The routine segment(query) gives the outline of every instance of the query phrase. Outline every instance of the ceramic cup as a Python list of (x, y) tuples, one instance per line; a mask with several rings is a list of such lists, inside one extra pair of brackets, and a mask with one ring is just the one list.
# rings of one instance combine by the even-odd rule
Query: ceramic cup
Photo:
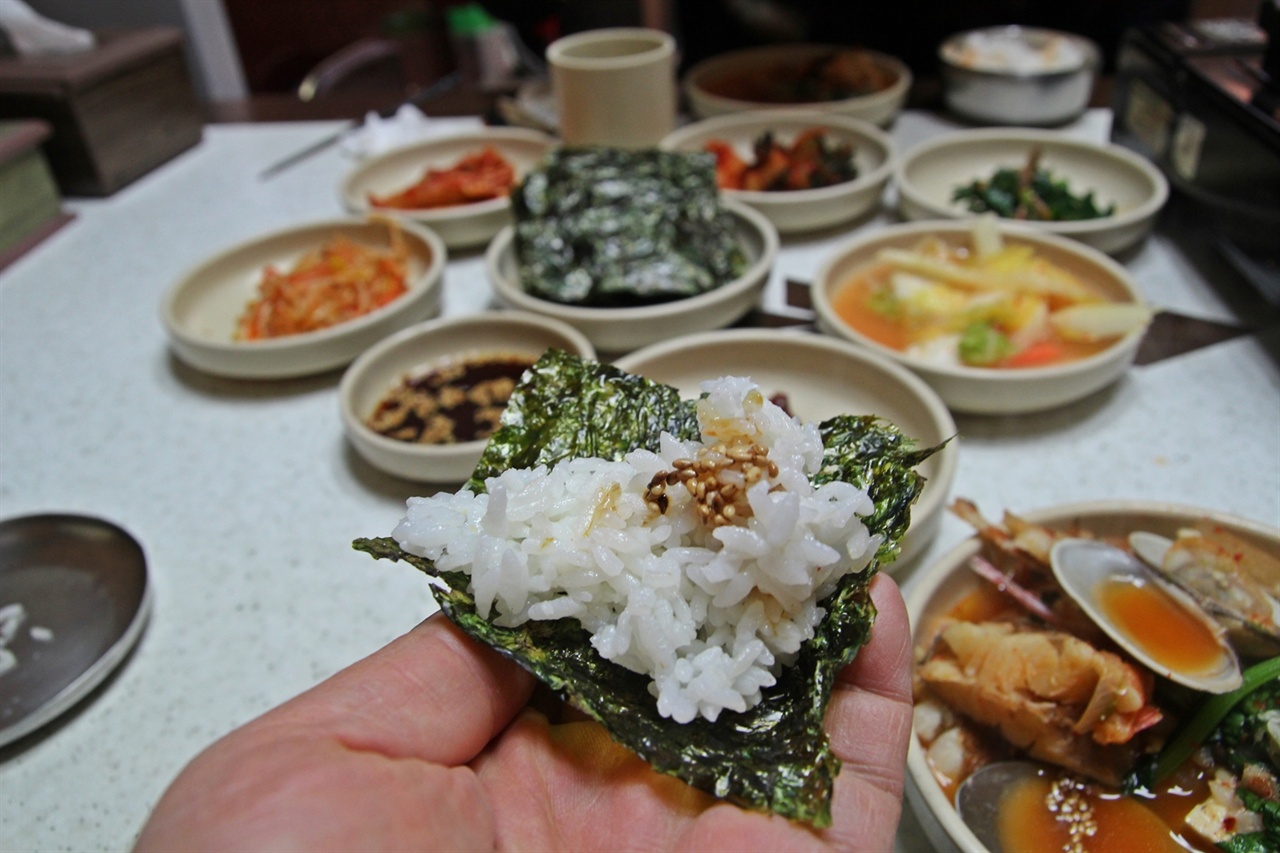
[(664, 31), (642, 28), (612, 28), (582, 32), (561, 38), (548, 46), (546, 55), (559, 118), (561, 139), (569, 145), (600, 145), (634, 149), (654, 146), (676, 126), (676, 54), (674, 38)]

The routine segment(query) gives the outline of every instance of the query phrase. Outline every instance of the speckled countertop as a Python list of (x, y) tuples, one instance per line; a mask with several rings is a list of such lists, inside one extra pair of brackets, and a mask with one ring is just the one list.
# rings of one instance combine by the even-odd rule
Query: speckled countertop
[[(390, 641), (435, 609), (426, 586), (412, 569), (376, 562), (350, 549), (352, 538), (389, 532), (417, 486), (379, 474), (358, 459), (344, 441), (337, 412), (338, 371), (297, 381), (239, 382), (201, 375), (171, 357), (157, 312), (162, 295), (189, 266), (233, 243), (279, 227), (341, 214), (337, 183), (353, 164), (335, 147), (265, 181), (257, 177), (266, 166), (332, 131), (331, 124), (208, 126), (201, 144), (108, 199), (74, 201), (75, 221), (0, 274), (0, 518), (50, 510), (104, 516), (131, 531), (146, 549), (155, 593), (153, 616), (135, 651), (98, 691), (56, 722), (0, 751), (0, 848), (29, 850), (117, 850), (129, 847), (153, 803), (186, 761), (220, 735)], [(1280, 526), (1280, 344), (1274, 329), (1134, 369), (1116, 385), (1076, 405), (1042, 414), (1002, 418), (958, 417), (960, 458), (955, 490), (991, 512), (1105, 498), (1154, 499), (1197, 505)], [(1163, 227), (1123, 259), (1151, 303), (1205, 318), (1245, 323), (1234, 274), (1185, 255), (1177, 235)], [(786, 240), (766, 296), (765, 308), (786, 314), (785, 278), (809, 279), (846, 230)], [(446, 273), (445, 314), (479, 312), (491, 302), (480, 251), (453, 254)], [(920, 561), (894, 570), (905, 585), (969, 531), (951, 517)], [(908, 113), (891, 130), (902, 149), (949, 127), (936, 118)], [(1108, 115), (1093, 111), (1066, 132), (1105, 140)], [(925, 843), (909, 814), (900, 832), (900, 848), (917, 849)], [(855, 227), (872, 229), (891, 219), (886, 213)]]

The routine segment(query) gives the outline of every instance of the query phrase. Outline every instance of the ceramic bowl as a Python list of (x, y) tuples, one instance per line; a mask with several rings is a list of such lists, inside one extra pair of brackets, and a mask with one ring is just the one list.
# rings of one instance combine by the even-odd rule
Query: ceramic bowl
[(289, 269), (305, 254), (318, 248), (340, 234), (382, 251), (390, 247), (390, 229), (385, 222), (343, 218), (287, 228), (233, 246), (200, 263), (181, 278), (165, 295), (160, 312), (173, 351), (182, 361), (202, 371), (231, 378), (279, 379), (313, 374), (344, 366), (369, 346), (401, 328), (432, 317), (439, 312), (447, 249), (433, 230), (410, 222), (398, 223), (409, 252), (408, 292), (377, 310), (326, 329), (283, 337), (248, 341), (235, 339), (236, 324), (248, 304), (256, 297), (264, 268)]
[(1064, 123), (1080, 116), (1089, 105), (1102, 56), (1094, 42), (1073, 33), (1014, 25), (983, 28), (956, 34), (943, 42), (938, 50), (946, 105), (961, 116), (987, 124), (1044, 126)]
[(401, 147), (372, 158), (353, 169), (342, 182), (339, 194), (349, 211), (362, 214), (374, 211), (406, 217), (434, 229), (448, 247), (457, 248), (481, 246), (511, 221), (510, 202), (506, 196), (456, 206), (427, 209), (373, 208), (368, 201), (369, 194), (382, 195), (400, 190), (417, 182), (428, 168), (444, 169), (452, 166), (465, 156), (492, 145), (514, 168), (516, 182), (537, 165), (556, 142), (554, 138), (539, 131), (510, 127), (493, 127), (424, 141)]
[[(1235, 516), (1168, 503), (1141, 501), (1098, 501), (1063, 505), (1027, 512), (1011, 508), (1030, 522), (1058, 529), (1084, 529), (1105, 537), (1125, 535), (1137, 529), (1172, 537), (1178, 529), (1205, 519), (1272, 553), (1280, 549), (1280, 530)], [(922, 566), (906, 589), (906, 600), (913, 633), (913, 646), (918, 650), (934, 635), (937, 621), (984, 582), (965, 564), (981, 550), (977, 537), (965, 539), (929, 566)], [(939, 852), (966, 851), (984, 853), (987, 849), (959, 818), (951, 801), (934, 776), (918, 738), (913, 731), (909, 747), (907, 767), (907, 799), (928, 838)], [(989, 518), (999, 518), (999, 513), (991, 508), (982, 508)]]
[[(1058, 407), (1086, 396), (1116, 381), (1131, 365), (1143, 335), (1140, 330), (1120, 338), (1096, 355), (1064, 364), (1013, 369), (939, 365), (886, 346), (866, 336), (841, 319), (833, 307), (833, 295), (861, 269), (873, 262), (878, 252), (886, 248), (910, 249), (931, 235), (959, 248), (971, 245), (971, 225), (963, 222), (921, 222), (898, 224), (860, 234), (838, 247), (820, 267), (811, 295), (821, 331), (850, 340), (887, 357), (920, 375), (954, 411), (977, 414), (1018, 414)], [(1090, 283), (1113, 301), (1142, 302), (1137, 286), (1126, 269), (1102, 253), (1065, 238), (1004, 224), (999, 229), (1007, 244), (1030, 246), (1036, 254)]]
[(945, 405), (929, 387), (910, 372), (880, 356), (843, 341), (806, 332), (780, 332), (776, 330), (730, 329), (691, 335), (649, 346), (616, 360), (619, 368), (677, 388), (686, 398), (699, 395), (701, 382), (727, 375), (752, 377), (767, 395), (785, 394), (788, 409), (803, 421), (818, 422), (842, 414), (876, 414), (889, 420), (922, 446), (951, 442), (919, 466), (928, 483), (912, 510), (912, 523), (904, 538), (897, 561), (887, 567), (890, 572), (914, 559), (936, 535), (955, 475), (957, 462), (956, 425)]
[[(702, 118), (752, 110), (785, 108), (833, 112), (851, 116), (879, 125), (886, 125), (900, 112), (912, 84), (912, 73), (900, 59), (879, 52), (819, 44), (780, 44), (730, 51), (702, 60), (684, 75), (683, 88), (693, 115)], [(831, 101), (780, 101), (760, 91), (761, 85), (789, 72), (796, 74), (814, 61), (833, 54), (845, 52), (861, 54), (885, 76), (887, 83), (881, 88), (866, 94)]]
[(941, 136), (903, 153), (896, 162), (893, 175), (901, 214), (910, 220), (970, 218), (974, 216), (962, 203), (951, 200), (955, 189), (978, 180), (988, 180), (1000, 168), (1021, 168), (1034, 148), (1041, 150), (1040, 166), (1064, 181), (1076, 195), (1092, 192), (1099, 207), (1115, 205), (1114, 214), (1096, 219), (1064, 222), (1025, 222), (1029, 228), (1069, 237), (1112, 255), (1134, 246), (1149, 234), (1169, 194), (1167, 178), (1150, 161), (1119, 145), (1095, 143), (1071, 138), (1054, 131), (1021, 128), (965, 130)]
[(823, 128), (831, 144), (852, 146), (857, 175), (853, 180), (814, 189), (775, 191), (721, 190), (724, 196), (742, 202), (764, 214), (781, 233), (805, 232), (848, 222), (877, 209), (892, 172), (893, 143), (885, 132), (865, 121), (832, 113), (791, 111), (752, 111), (715, 117), (687, 125), (664, 137), (659, 147), (669, 150), (702, 151), (709, 141), (719, 140), (730, 144), (747, 163), (754, 161), (753, 145), (765, 132), (772, 132), (779, 144), (788, 145), (801, 133), (815, 127)]
[(339, 388), (340, 414), (346, 438), (361, 457), (380, 471), (408, 480), (441, 483), (461, 483), (469, 478), (483, 451), (487, 440), (466, 441), (449, 444), (422, 444), (387, 437), (365, 424), (382, 399), (407, 377), (419, 376), (451, 362), (491, 353), (514, 353), (534, 360), (551, 347), (594, 360), (594, 349), (581, 333), (556, 319), (520, 312), (503, 311), (436, 320), (407, 328), (377, 343), (354, 361), (343, 375)]
[(587, 307), (558, 303), (526, 293), (518, 278), (513, 227), (504, 228), (492, 241), (486, 253), (486, 264), (489, 277), (499, 300), (509, 307), (556, 318), (578, 328), (601, 353), (620, 354), (662, 340), (690, 333), (724, 327), (736, 321), (756, 306), (776, 260), (779, 249), (778, 232), (763, 215), (741, 203), (726, 199), (722, 202), (732, 215), (748, 264), (746, 271), (739, 277), (713, 290), (680, 300), (634, 307)]

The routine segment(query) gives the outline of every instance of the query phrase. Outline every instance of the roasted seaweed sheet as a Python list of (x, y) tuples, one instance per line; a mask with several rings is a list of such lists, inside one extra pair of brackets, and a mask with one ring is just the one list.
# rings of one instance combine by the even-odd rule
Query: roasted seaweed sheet
[[(890, 424), (873, 416), (842, 416), (820, 426), (826, 453), (815, 483), (843, 479), (869, 491), (876, 509), (864, 522), (885, 540), (865, 572), (848, 575), (823, 603), (829, 613), (792, 667), (785, 669), (759, 705), (743, 713), (724, 712), (714, 724), (700, 717), (684, 725), (659, 716), (645, 677), (599, 657), (576, 620), (530, 622), (517, 628), (496, 627), (476, 613), (465, 573), (437, 572), (430, 561), (406, 553), (390, 538), (356, 540), (355, 547), (379, 558), (405, 561), (445, 582), (447, 589), (432, 588), (443, 611), (470, 635), (511, 657), (605, 727), (614, 739), (635, 751), (658, 770), (741, 806), (771, 812), (821, 827), (829, 824), (832, 786), (841, 762), (830, 750), (822, 720), (837, 675), (867, 639), (876, 614), (867, 589), (878, 566), (894, 558), (924, 480), (912, 469), (937, 449), (919, 447)], [(682, 400), (675, 389), (552, 350), (539, 361), (511, 397), (502, 426), (490, 442), (467, 487), (482, 492), (485, 479), (511, 467), (525, 468), (581, 456), (619, 458), (635, 447), (655, 448), (663, 430), (688, 439), (698, 435), (694, 401)]]
[(630, 151), (595, 147), (558, 148), (539, 169), (530, 172), (512, 194), (518, 274), (525, 291), (550, 301), (587, 306), (622, 306), (668, 301), (708, 292), (736, 278), (747, 266), (731, 215), (720, 205), (712, 155), (700, 152)]

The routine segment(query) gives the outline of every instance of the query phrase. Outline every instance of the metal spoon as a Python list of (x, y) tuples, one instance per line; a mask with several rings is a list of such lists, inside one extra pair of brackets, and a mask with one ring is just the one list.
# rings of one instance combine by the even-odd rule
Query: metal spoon
[(956, 807), (961, 818), (982, 844), (992, 853), (1002, 853), (999, 835), (998, 815), (1001, 797), (1021, 781), (1043, 775), (1046, 771), (1042, 766), (1028, 761), (1009, 760), (988, 764), (971, 774), (958, 788), (956, 796)]
[(129, 533), (102, 519), (66, 514), (47, 514), (13, 518), (0, 523), (0, 656), (6, 666), (0, 668), (0, 746), (12, 742), (53, 720), (83, 699), (119, 665), (140, 636), (150, 610), (151, 592), (143, 549)]

